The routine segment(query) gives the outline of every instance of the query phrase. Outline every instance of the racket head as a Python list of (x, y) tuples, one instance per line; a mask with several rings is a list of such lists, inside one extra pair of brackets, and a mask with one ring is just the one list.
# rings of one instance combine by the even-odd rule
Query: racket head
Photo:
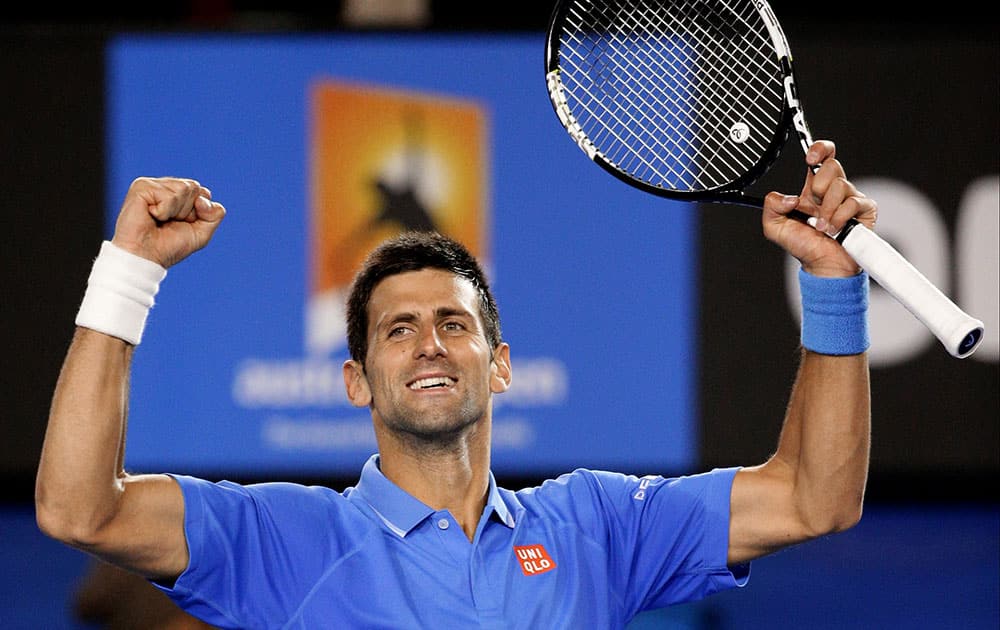
[(567, 132), (587, 156), (621, 181), (656, 195), (680, 200), (728, 202), (759, 206), (763, 201), (744, 194), (770, 167), (781, 153), (793, 127), (804, 126), (795, 91), (787, 42), (767, 4), (759, 0), (559, 0), (552, 12), (546, 37), (545, 66), (547, 86), (553, 108)]

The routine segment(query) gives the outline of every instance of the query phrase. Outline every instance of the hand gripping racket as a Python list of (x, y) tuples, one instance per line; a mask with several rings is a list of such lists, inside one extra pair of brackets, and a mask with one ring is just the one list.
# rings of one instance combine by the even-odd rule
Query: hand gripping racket
[[(813, 143), (799, 102), (787, 40), (769, 4), (763, 0), (558, 0), (548, 28), (545, 59), (547, 87), (555, 112), (570, 136), (589, 158), (626, 184), (663, 197), (692, 202), (732, 203), (762, 208), (764, 199), (748, 195), (745, 191), (771, 167), (794, 129), (804, 152)], [(963, 358), (973, 353), (983, 338), (983, 323), (962, 311), (881, 237), (853, 219), (835, 237), (863, 269), (935, 334), (952, 356)], [(796, 219), (811, 221), (809, 216), (795, 211)]]

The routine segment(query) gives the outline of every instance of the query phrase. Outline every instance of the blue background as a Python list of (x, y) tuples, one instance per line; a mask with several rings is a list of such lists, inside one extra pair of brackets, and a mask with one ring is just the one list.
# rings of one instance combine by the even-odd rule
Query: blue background
[(507, 341), (511, 344), (516, 388), (518, 359), (557, 359), (568, 372), (569, 396), (561, 405), (518, 408), (498, 397), (497, 423), (509, 418), (528, 422), (534, 439), (525, 447), (495, 448), (494, 468), (498, 473), (545, 474), (579, 466), (622, 469), (640, 474), (687, 469), (697, 461), (693, 324), (697, 305), (694, 207), (665, 201), (631, 189), (592, 164), (562, 130), (545, 94), (538, 37), (446, 35), (342, 37), (121, 36), (108, 48), (108, 235), (129, 183), (137, 176), (175, 175), (199, 179), (228, 208), (227, 218), (208, 247), (168, 272), (134, 363), (127, 463), (132, 470), (249, 474), (276, 470), (310, 474), (356, 474), (373, 447), (327, 450), (274, 448), (261, 437), (270, 417), (367, 418), (367, 411), (350, 408), (245, 409), (233, 403), (232, 376), (245, 359), (294, 360), (303, 356), (303, 306), (307, 281), (308, 85), (316, 79), (329, 78), (471, 99), (486, 107), (492, 141), (490, 183), (492, 278)]

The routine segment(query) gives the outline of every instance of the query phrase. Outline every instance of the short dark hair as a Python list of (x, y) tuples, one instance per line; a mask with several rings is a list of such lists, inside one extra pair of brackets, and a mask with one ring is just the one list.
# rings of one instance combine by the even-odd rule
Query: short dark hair
[(480, 317), (483, 323), (485, 337), (493, 350), (502, 342), (498, 309), (485, 275), (479, 263), (466, 247), (454, 239), (432, 231), (407, 231), (385, 241), (367, 255), (353, 281), (347, 302), (347, 334), (349, 351), (352, 359), (364, 364), (368, 348), (368, 305), (375, 287), (385, 278), (402, 273), (430, 268), (449, 271), (470, 281), (478, 293)]

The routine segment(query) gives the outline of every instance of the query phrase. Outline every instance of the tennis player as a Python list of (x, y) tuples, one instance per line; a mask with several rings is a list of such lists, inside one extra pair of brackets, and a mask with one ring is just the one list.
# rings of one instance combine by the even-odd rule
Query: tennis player
[[(226, 212), (197, 180), (141, 177), (133, 182), (122, 205), (112, 240), (101, 245), (76, 322), (77, 328), (55, 390), (37, 480), (37, 520), (44, 533), (148, 579), (185, 610), (215, 626), (230, 628), (622, 628), (641, 611), (695, 600), (747, 583), (751, 561), (783, 548), (851, 527), (861, 518), (869, 455), (870, 400), (867, 358), (867, 276), (827, 232), (835, 232), (853, 217), (873, 229), (877, 207), (848, 181), (831, 142), (814, 143), (805, 160), (822, 168), (807, 175), (800, 195), (768, 194), (762, 217), (763, 235), (800, 260), (803, 310), (801, 361), (774, 456), (759, 465), (716, 469), (670, 479), (580, 468), (532, 488), (515, 491), (499, 487), (490, 469), (491, 401), (510, 387), (515, 371), (510, 348), (502, 337), (498, 309), (482, 270), (461, 244), (432, 233), (406, 233), (373, 251), (356, 276), (348, 307), (349, 358), (342, 370), (349, 400), (370, 410), (379, 449), (364, 466), (356, 486), (342, 491), (284, 483), (241, 485), (176, 474), (131, 475), (123, 470), (131, 358), (142, 337), (149, 308), (167, 269), (208, 244)], [(785, 217), (794, 208), (819, 218), (815, 228)], [(161, 383), (184, 397), (185, 382)]]

